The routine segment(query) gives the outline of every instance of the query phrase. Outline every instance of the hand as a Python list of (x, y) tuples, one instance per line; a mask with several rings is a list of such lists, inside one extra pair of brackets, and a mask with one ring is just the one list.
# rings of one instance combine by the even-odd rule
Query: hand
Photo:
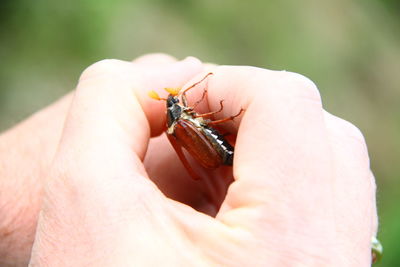
[[(373, 178), (369, 168), (367, 150), (361, 134), (350, 124), (330, 115), (322, 110), (319, 94), (312, 83), (300, 75), (246, 67), (216, 67), (208, 82), (208, 105), (211, 110), (217, 109), (221, 99), (225, 99), (223, 117), (234, 114), (242, 106), (246, 111), (242, 119), (227, 125), (226, 130), (238, 133), (233, 171), (235, 181), (230, 185), (228, 193), (216, 218), (198, 212), (184, 204), (166, 197), (148, 178), (148, 172), (160, 177), (188, 176), (182, 172), (170, 173), (181, 165), (178, 161), (170, 161), (175, 155), (171, 148), (167, 150), (165, 140), (159, 139), (159, 152), (152, 149), (145, 155), (149, 137), (160, 134), (165, 122), (164, 105), (148, 98), (146, 94), (149, 89), (179, 86), (202, 68), (192, 66), (192, 72), (178, 72), (165, 68), (156, 70), (149, 64), (148, 68), (127, 62), (106, 61), (94, 65), (83, 74), (70, 109), (54, 161), (51, 166), (32, 256), (31, 266), (39, 265), (150, 266), (154, 265), (171, 266), (187, 265), (270, 266), (366, 266), (370, 261), (370, 240), (377, 228), (375, 207)], [(165, 194), (185, 192), (179, 183)], [(201, 85), (190, 96), (192, 100), (198, 99), (202, 92)], [(198, 206), (205, 201), (199, 197), (193, 204)], [(186, 84), (191, 84), (205, 74), (201, 74)], [(145, 156), (150, 156), (146, 162), (146, 169), (142, 162)], [(197, 191), (195, 186), (188, 191)]]
[[(23, 122), (0, 135), (0, 266), (26, 266), (30, 260), (31, 250), (35, 235), (38, 215), (42, 204), (43, 192), (43, 186), (48, 178), (47, 174), (59, 143), (64, 123), (73, 95), (70, 93), (57, 102), (33, 115)], [(203, 69), (198, 60), (189, 59), (184, 62), (173, 64), (176, 60), (169, 56), (160, 54), (151, 54), (139, 58), (134, 61), (134, 65), (139, 65), (146, 69), (154, 68), (152, 75), (156, 76), (155, 72), (163, 70), (163, 74), (158, 77), (162, 79), (166, 76), (176, 76), (176, 72), (181, 74), (182, 83)]]
[(0, 135), (0, 266), (26, 266), (28, 263), (36, 229), (37, 220), (41, 205), (46, 173), (54, 156), (61, 134), (63, 125), (72, 96), (70, 94), (48, 107), (38, 112), (25, 121)]

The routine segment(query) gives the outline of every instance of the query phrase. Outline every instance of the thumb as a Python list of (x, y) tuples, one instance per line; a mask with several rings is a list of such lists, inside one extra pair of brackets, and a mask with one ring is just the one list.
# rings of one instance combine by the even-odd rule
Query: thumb
[[(89, 249), (100, 253), (123, 236), (122, 230), (134, 226), (134, 231), (142, 231), (152, 213), (148, 210), (159, 209), (162, 204), (163, 196), (147, 177), (141, 161), (145, 154), (151, 131), (162, 124), (164, 115), (161, 105), (155, 101), (149, 101), (143, 96), (147, 90), (163, 87), (179, 87), (203, 68), (197, 59), (190, 58), (183, 61), (164, 65), (158, 68), (141, 67), (140, 63), (135, 63), (112, 60), (98, 62), (84, 71), (77, 87), (64, 128), (61, 140), (50, 172), (51, 178), (47, 187), (32, 255), (32, 262), (38, 262), (49, 257), (60, 259), (66, 254), (73, 258), (78, 258), (77, 252), (84, 258)], [(56, 243), (53, 237), (57, 237)]]

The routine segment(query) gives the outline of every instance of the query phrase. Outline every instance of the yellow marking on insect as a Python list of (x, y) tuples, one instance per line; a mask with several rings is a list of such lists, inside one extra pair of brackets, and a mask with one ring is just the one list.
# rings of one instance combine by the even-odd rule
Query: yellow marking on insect
[(164, 88), (165, 92), (166, 91), (173, 96), (179, 95), (178, 94), (181, 89), (182, 88)]

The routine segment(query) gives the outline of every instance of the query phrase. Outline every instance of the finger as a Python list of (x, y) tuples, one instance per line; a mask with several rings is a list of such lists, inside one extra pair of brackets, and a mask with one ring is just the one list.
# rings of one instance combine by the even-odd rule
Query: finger
[[(221, 168), (217, 170), (205, 172), (201, 172), (202, 179), (198, 180), (194, 180), (185, 168), (165, 135), (161, 135), (157, 137), (151, 138), (144, 162), (146, 170), (150, 178), (167, 197), (185, 204), (199, 211), (204, 212), (211, 216), (215, 216), (216, 212), (219, 208), (226, 194), (226, 190), (228, 186), (232, 181), (232, 176), (230, 168)], [(193, 166), (197, 171), (195, 161)]]
[[(339, 266), (342, 260), (343, 264), (348, 263), (348, 259), (352, 259), (351, 265), (368, 266), (371, 261), (371, 254), (370, 249), (371, 237), (376, 235), (377, 220), (375, 200), (375, 189), (376, 185), (369, 167), (369, 160), (367, 148), (364, 138), (360, 131), (352, 124), (326, 112), (324, 114), (333, 153), (335, 160), (336, 177), (333, 184), (334, 194), (334, 199), (335, 221), (338, 240), (341, 240), (341, 245), (337, 254), (337, 262)], [(352, 255), (363, 255), (358, 257), (352, 257)]]
[(173, 63), (177, 61), (177, 59), (170, 55), (162, 53), (149, 53), (151, 54), (146, 54), (139, 57), (133, 60), (132, 62), (135, 63), (143, 65), (155, 66), (166, 65)]
[[(249, 67), (218, 67), (208, 81), (208, 102), (211, 110), (218, 106), (220, 100), (224, 99), (224, 108), (221, 114), (217, 114), (217, 119), (230, 116), (242, 108), (246, 110), (244, 116), (233, 121), (229, 129), (236, 130), (240, 124), (237, 141), (234, 167), (236, 184), (241, 185), (252, 182), (261, 183), (261, 190), (265, 190), (266, 186), (279, 187), (287, 182), (288, 177), (276, 179), (286, 174), (277, 172), (281, 168), (285, 169), (289, 167), (287, 161), (294, 160), (292, 168), (302, 169), (306, 166), (321, 176), (320, 170), (309, 166), (307, 159), (319, 159), (321, 164), (329, 170), (330, 166), (329, 161), (326, 157), (329, 153), (329, 147), (327, 143), (327, 135), (325, 127), (321, 102), (318, 91), (313, 83), (301, 75), (284, 72), (277, 72)], [(297, 182), (299, 187), (305, 182), (300, 178), (290, 177), (290, 183)], [(252, 201), (249, 195), (241, 201)], [(265, 178), (271, 176), (276, 178)], [(273, 152), (273, 156), (268, 151)]]
[[(130, 235), (140, 243), (138, 232), (150, 231), (148, 222), (153, 214), (159, 214), (163, 204), (163, 197), (154, 185), (147, 178), (141, 161), (146, 150), (151, 127), (163, 121), (164, 111), (150, 108), (154, 104), (141, 97), (149, 87), (168, 86), (179, 86), (201, 69), (201, 65), (197, 60), (188, 60), (168, 65), (164, 68), (144, 69), (137, 64), (114, 60), (108, 60), (97, 63), (85, 70), (76, 89), (53, 165), (49, 174), (52, 179), (47, 186), (44, 207), (40, 218), (35, 248), (46, 255), (74, 255), (83, 251), (81, 244), (90, 244), (94, 248), (103, 249), (117, 240), (108, 236), (109, 231), (122, 239), (122, 229), (130, 229), (137, 234)], [(52, 235), (63, 241), (64, 246), (59, 247), (53, 242)]]
[[(211, 109), (216, 109), (221, 99), (225, 100), (224, 110), (217, 117), (228, 117), (238, 112), (242, 107), (246, 110), (244, 115), (231, 123), (230, 130), (238, 129), (233, 169), (235, 181), (230, 187), (222, 208), (217, 218), (229, 226), (245, 228), (260, 234), (260, 240), (275, 240), (274, 244), (281, 243), (287, 245), (287, 236), (300, 237), (289, 244), (296, 253), (313, 253), (324, 244), (323, 240), (332, 240), (331, 231), (326, 231), (332, 228), (332, 199), (328, 196), (332, 195), (332, 160), (320, 97), (317, 89), (311, 81), (301, 75), (284, 72), (277, 72), (248, 67), (226, 67), (222, 66), (215, 69), (208, 82), (208, 103)], [(326, 250), (322, 255), (330, 256), (331, 248), (325, 246)], [(302, 248), (302, 241), (309, 243), (309, 247)], [(271, 243), (263, 245), (274, 250)], [(306, 233), (303, 229), (313, 229)]]
[[(66, 125), (66, 131), (70, 128), (94, 134), (92, 129), (101, 130), (103, 134), (109, 131), (120, 129), (119, 135), (125, 136), (130, 143), (130, 147), (142, 158), (145, 151), (149, 129), (160, 132), (164, 128), (165, 117), (163, 104), (148, 97), (148, 91), (155, 88), (159, 90), (164, 87), (171, 86), (180, 86), (188, 79), (201, 69), (201, 62), (192, 58), (163, 67), (153, 68), (145, 68), (141, 65), (115, 60), (107, 60), (99, 62), (88, 68), (82, 75), (76, 92), (71, 115), (71, 126)], [(109, 124), (116, 126), (109, 128)]]
[(204, 69), (205, 67), (204, 71), (207, 72), (213, 72), (216, 68), (217, 66), (218, 68), (218, 65), (214, 63), (212, 63), (206, 62), (208, 63), (204, 63)]
[(151, 90), (158, 92), (161, 97), (167, 97), (167, 92), (163, 89), (167, 87), (180, 88), (183, 86), (182, 80), (186, 78), (186, 81), (204, 69), (201, 63), (197, 58), (189, 57), (181, 61), (174, 63), (175, 69), (167, 66), (149, 66), (145, 69), (149, 70), (141, 74), (137, 82), (141, 88), (146, 88), (146, 90), (135, 90), (135, 93), (151, 125), (151, 136), (158, 136), (165, 128), (166, 119), (165, 112), (165, 101), (156, 101), (148, 96), (148, 92)]
[(190, 206), (197, 210), (205, 212), (208, 214), (211, 212), (215, 213), (215, 208), (211, 210), (210, 200), (208, 196), (209, 192), (208, 192), (204, 182), (204, 179), (199, 181), (192, 178), (182, 164), (165, 135), (164, 134), (151, 139), (149, 145), (144, 162), (146, 170), (150, 178), (165, 195), (170, 198)]
[[(64, 129), (55, 162), (55, 175), (66, 173), (70, 180), (61, 182), (72, 183), (71, 187), (77, 187), (85, 193), (92, 192), (91, 188), (95, 187), (99, 190), (105, 190), (104, 186), (110, 186), (114, 185), (118, 188), (112, 192), (117, 192), (134, 190), (127, 194), (122, 194), (117, 196), (108, 194), (106, 199), (111, 201), (110, 198), (131, 201), (132, 193), (136, 192), (140, 195), (153, 187), (144, 178), (146, 174), (141, 162), (144, 156), (150, 134), (150, 125), (163, 122), (164, 110), (154, 115), (157, 111), (150, 108), (154, 103), (137, 97), (151, 86), (165, 86), (182, 84), (202, 66), (195, 61), (185, 61), (172, 64), (164, 68), (164, 73), (161, 67), (155, 71), (145, 69), (129, 62), (113, 60), (107, 60), (95, 64), (87, 69), (82, 75), (74, 96)], [(105, 196), (92, 195), (96, 198)], [(182, 73), (176, 77), (177, 72)], [(163, 80), (163, 84), (157, 80)], [(151, 116), (155, 116), (152, 121)]]
[[(38, 148), (41, 148), (40, 153), (41, 157), (36, 159), (39, 162), (35, 165), (44, 169), (48, 167), (54, 157), (55, 151), (60, 140), (63, 127), (69, 107), (71, 103), (73, 94), (69, 93), (47, 107), (35, 113), (27, 119), (5, 133), (5, 135), (17, 131), (19, 140), (26, 140), (27, 144), (23, 144), (25, 149), (32, 149), (33, 153), (36, 153)], [(32, 137), (32, 130), (37, 132), (34, 139)], [(28, 174), (32, 176), (31, 169)], [(37, 176), (40, 178), (44, 178), (39, 175)]]
[(54, 157), (55, 151), (59, 142), (65, 117), (72, 97), (68, 94), (53, 104), (36, 113), (26, 120), (4, 133), (0, 137), (0, 154), (5, 156), (1, 159), (0, 200), (0, 212), (1, 216), (0, 227), (0, 266), (27, 266), (29, 259), (38, 217), (41, 206), (44, 184), (47, 177), (43, 175), (49, 167)]

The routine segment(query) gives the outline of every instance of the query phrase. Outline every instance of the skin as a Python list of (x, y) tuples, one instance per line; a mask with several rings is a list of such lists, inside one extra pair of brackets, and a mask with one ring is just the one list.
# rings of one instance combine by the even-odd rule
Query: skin
[[(179, 62), (166, 55), (154, 54), (144, 56), (132, 62), (109, 60), (98, 62), (84, 71), (73, 95), (69, 95), (0, 136), (0, 266), (9, 266), (66, 266), (368, 266), (371, 260), (370, 241), (377, 228), (374, 179), (369, 167), (368, 153), (363, 136), (355, 126), (324, 111), (317, 88), (309, 79), (294, 73), (239, 66), (206, 66), (193, 57)], [(226, 124), (224, 130), (237, 134), (233, 172), (226, 168), (205, 175), (201, 182), (193, 181), (182, 166), (164, 135), (157, 137), (165, 128), (165, 102), (150, 99), (146, 93), (153, 88), (163, 96), (162, 87), (187, 87), (203, 77), (210, 67), (215, 75), (188, 93), (189, 104), (200, 98), (206, 85), (208, 91), (207, 98), (199, 107), (199, 112), (218, 110), (220, 100), (224, 99), (224, 110), (214, 118), (219, 119), (235, 114), (242, 107), (246, 110), (244, 115)]]

